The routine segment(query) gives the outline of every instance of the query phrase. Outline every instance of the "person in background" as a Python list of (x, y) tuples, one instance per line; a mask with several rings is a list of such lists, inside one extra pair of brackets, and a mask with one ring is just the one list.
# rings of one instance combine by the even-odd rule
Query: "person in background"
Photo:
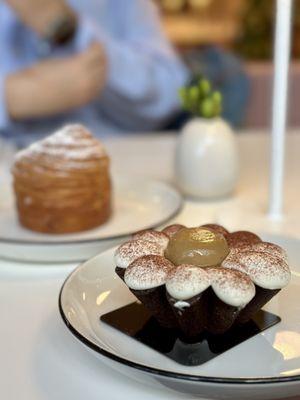
[(243, 124), (248, 104), (250, 93), (250, 82), (246, 72), (242, 61), (235, 55), (228, 51), (213, 45), (207, 45), (187, 51), (183, 54), (183, 58), (190, 71), (191, 75), (194, 80), (200, 73), (212, 82), (214, 87), (222, 93), (223, 99), (223, 104), (222, 117), (234, 127), (239, 127)]
[(178, 89), (188, 81), (189, 73), (174, 51), (162, 32), (157, 11), (151, 0), (71, 0), (67, 3), (63, 0), (7, 0), (0, 3), (0, 135), (15, 141), (18, 146), (24, 146), (57, 129), (61, 124), (69, 122), (79, 122), (84, 124), (100, 137), (124, 131), (141, 131), (158, 129), (167, 125), (179, 109), (178, 98)]

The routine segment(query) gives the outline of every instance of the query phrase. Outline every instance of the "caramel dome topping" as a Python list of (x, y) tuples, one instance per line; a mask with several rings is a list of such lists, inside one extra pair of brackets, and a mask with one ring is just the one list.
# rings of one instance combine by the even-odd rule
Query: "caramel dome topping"
[(194, 265), (201, 267), (212, 266), (219, 265), (226, 257), (229, 253), (229, 249), (226, 240), (222, 234), (213, 231), (209, 229), (197, 228), (183, 228), (171, 237), (169, 243), (165, 252), (165, 256), (175, 265), (185, 264)]

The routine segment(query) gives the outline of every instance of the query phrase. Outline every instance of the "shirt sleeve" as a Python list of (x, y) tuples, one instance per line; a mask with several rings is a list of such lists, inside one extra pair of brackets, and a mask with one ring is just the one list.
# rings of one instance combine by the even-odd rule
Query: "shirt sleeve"
[(10, 119), (8, 115), (6, 104), (5, 93), (5, 86), (6, 74), (3, 73), (0, 67), (0, 131), (5, 128), (9, 125)]
[(119, 2), (119, 13), (123, 14), (120, 23), (122, 32), (120, 36), (113, 36), (96, 26), (88, 19), (81, 19), (82, 29), (76, 40), (79, 47), (85, 46), (87, 40), (91, 40), (92, 37), (102, 43), (105, 49), (108, 61), (108, 74), (106, 86), (102, 93), (98, 103), (104, 113), (118, 125), (128, 129), (141, 129), (146, 130), (160, 127), (168, 121), (179, 108), (178, 95), (178, 89), (189, 79), (187, 70), (169, 43), (161, 29), (157, 8), (148, 0), (134, 0), (130, 2)]

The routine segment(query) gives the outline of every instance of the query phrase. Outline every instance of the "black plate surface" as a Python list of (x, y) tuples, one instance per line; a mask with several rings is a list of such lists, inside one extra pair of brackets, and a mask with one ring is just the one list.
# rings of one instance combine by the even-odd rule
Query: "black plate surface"
[(162, 354), (183, 365), (192, 366), (200, 365), (212, 359), (252, 337), (273, 326), (281, 321), (279, 317), (273, 314), (262, 310), (258, 312), (252, 320), (242, 326), (232, 328), (231, 330), (222, 335), (214, 335), (206, 334), (202, 335), (196, 343), (190, 343), (176, 330), (167, 329), (160, 326), (142, 304), (135, 302), (106, 314), (101, 316), (101, 320), (114, 328), (148, 346)]

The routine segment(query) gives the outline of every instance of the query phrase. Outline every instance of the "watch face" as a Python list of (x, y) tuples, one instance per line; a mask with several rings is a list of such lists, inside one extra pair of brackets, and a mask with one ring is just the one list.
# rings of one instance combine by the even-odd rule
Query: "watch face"
[(52, 44), (57, 45), (62, 45), (72, 40), (75, 35), (77, 28), (77, 20), (75, 16), (71, 15), (59, 15), (49, 26), (46, 35), (45, 39)]

